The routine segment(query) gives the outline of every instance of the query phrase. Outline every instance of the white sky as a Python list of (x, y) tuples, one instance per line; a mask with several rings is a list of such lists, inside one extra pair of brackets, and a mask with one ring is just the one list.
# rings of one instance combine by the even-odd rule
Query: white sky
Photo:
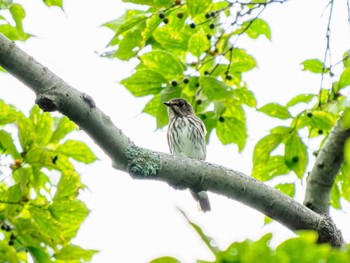
[[(84, 223), (74, 242), (84, 247), (101, 250), (94, 258), (93, 262), (146, 262), (158, 256), (167, 255), (175, 256), (183, 262), (193, 262), (197, 259), (213, 260), (209, 251), (203, 244), (175, 207), (179, 207), (185, 211), (193, 221), (197, 223), (224, 248), (233, 241), (240, 241), (247, 238), (258, 239), (263, 233), (275, 231), (274, 243), (292, 235), (290, 231), (276, 223), (263, 228), (263, 216), (250, 208), (221, 196), (209, 193), (213, 211), (206, 214), (199, 213), (188, 191), (176, 191), (164, 183), (153, 181), (134, 181), (125, 173), (112, 169), (109, 160), (82, 131), (75, 138), (87, 141), (95, 150), (100, 160), (91, 166), (77, 168), (82, 174), (83, 181), (90, 189), (81, 194), (92, 213)], [(28, 14), (24, 24), (27, 31), (37, 36), (20, 45), (23, 49), (77, 89), (91, 95), (99, 108), (112, 118), (113, 122), (138, 145), (159, 151), (168, 152), (166, 137), (166, 130), (155, 131), (155, 120), (146, 114), (139, 114), (148, 98), (136, 99), (116, 82), (127, 77), (134, 64), (100, 58), (96, 52), (101, 52), (112, 36), (112, 32), (99, 26), (105, 22), (114, 19), (123, 13), (124, 4), (116, 0), (85, 1), (81, 0), (64, 0), (65, 14), (57, 8), (47, 8), (39, 1), (29, 0), (22, 1)], [(322, 17), (323, 10), (328, 1), (311, 0), (307, 1), (295, 0), (282, 5), (276, 4), (261, 16), (270, 24), (272, 32), (272, 43), (261, 37), (258, 41), (247, 41), (242, 39), (244, 46), (258, 61), (259, 68), (246, 75), (246, 79), (257, 97), (259, 106), (271, 101), (285, 103), (294, 95), (301, 93), (317, 93), (320, 85), (320, 77), (300, 71), (300, 62), (309, 58), (323, 58), (325, 47), (325, 33), (328, 10)], [(208, 148), (207, 161), (220, 164), (249, 174), (251, 169), (251, 157), (254, 144), (276, 123), (268, 118), (249, 109), (248, 129), (249, 133), (247, 147), (243, 153), (238, 154), (236, 146), (223, 147), (213, 135)], [(331, 43), (334, 63), (350, 45), (350, 31), (347, 22), (346, 5), (345, 1), (336, 1)], [(33, 93), (11, 76), (0, 74), (1, 98), (27, 112), (33, 105), (35, 98)], [(334, 213), (333, 217), (349, 242), (350, 238), (349, 223), (348, 207), (345, 212)], [(302, 201), (302, 195), (298, 200)]]

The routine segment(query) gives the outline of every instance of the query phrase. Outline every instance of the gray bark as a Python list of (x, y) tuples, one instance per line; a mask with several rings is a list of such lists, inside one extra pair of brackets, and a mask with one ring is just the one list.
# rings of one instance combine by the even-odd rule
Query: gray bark
[(307, 179), (307, 186), (305, 195), (304, 204), (315, 212), (323, 214), (329, 214), (331, 190), (333, 186), (335, 179), (344, 160), (344, 149), (345, 141), (350, 137), (350, 129), (345, 129), (342, 124), (342, 119), (340, 118), (331, 132), (326, 142), (317, 155), (316, 162)]
[(231, 170), (221, 166), (180, 156), (176, 156), (144, 149), (137, 146), (118, 128), (111, 122), (110, 118), (98, 109), (91, 97), (73, 88), (45, 67), (21, 50), (13, 43), (0, 34), (0, 65), (35, 92), (37, 97), (36, 102), (44, 111), (58, 111), (70, 118), (95, 141), (112, 160), (117, 169), (128, 172), (134, 178), (142, 179), (161, 180), (178, 189), (193, 188), (211, 191), (239, 201), (261, 212), (293, 230), (306, 229), (316, 230), (319, 234), (319, 242), (328, 242), (337, 247), (342, 246), (344, 242), (341, 233), (328, 216), (318, 214), (287, 196), (255, 179), (237, 171)]

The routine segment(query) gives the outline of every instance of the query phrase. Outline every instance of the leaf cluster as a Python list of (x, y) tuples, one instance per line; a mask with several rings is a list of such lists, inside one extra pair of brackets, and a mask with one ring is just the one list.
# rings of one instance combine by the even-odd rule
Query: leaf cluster
[(208, 132), (207, 141), (214, 128), (218, 137), (223, 144), (235, 143), (239, 150), (243, 150), (247, 137), (246, 118), (243, 106), (256, 107), (256, 101), (252, 92), (248, 89), (243, 77), (245, 73), (256, 67), (256, 61), (247, 51), (237, 46), (236, 42), (241, 35), (245, 34), (250, 38), (255, 39), (262, 35), (270, 40), (270, 29), (265, 21), (257, 17), (256, 12), (264, 7), (265, 2), (253, 2), (249, 5), (241, 5), (225, 1), (197, 0), (180, 1), (164, 0), (153, 1), (135, 0), (126, 2), (131, 2), (146, 7), (141, 10), (135, 9), (127, 10), (125, 14), (117, 19), (104, 24), (104, 26), (114, 31), (115, 35), (108, 45), (112, 51), (104, 53), (106, 57), (128, 60), (132, 58), (137, 58), (139, 62), (131, 76), (120, 81), (135, 97), (152, 95), (152, 97), (142, 111), (156, 117), (157, 129), (167, 125), (167, 120), (166, 108), (161, 103), (175, 97), (184, 97), (194, 106), (195, 111), (205, 124)]
[[(309, 262), (327, 262), (331, 263), (340, 262), (349, 262), (350, 258), (350, 249), (349, 244), (341, 249), (332, 248), (329, 244), (317, 244), (317, 233), (310, 231), (299, 231), (298, 236), (287, 240), (283, 242), (274, 248), (271, 244), (272, 234), (270, 233), (266, 234), (256, 241), (248, 240), (240, 242), (234, 242), (225, 249), (220, 249), (214, 239), (206, 235), (202, 229), (198, 225), (193, 222), (181, 211), (188, 222), (215, 257), (214, 261), (201, 260), (197, 260), (198, 263), (232, 263), (237, 262), (244, 263), (257, 262), (272, 263)], [(173, 257), (166, 256), (154, 259), (149, 263), (180, 263), (181, 261)]]
[[(282, 175), (288, 175), (292, 170), (298, 179), (303, 179), (308, 162), (308, 152), (306, 139), (321, 138), (321, 147), (327, 138), (336, 121), (342, 113), (344, 116), (344, 127), (350, 127), (347, 123), (348, 118), (349, 106), (348, 99), (340, 93), (350, 86), (349, 53), (345, 51), (342, 61), (342, 69), (338, 80), (333, 81), (330, 89), (321, 88), (319, 94), (300, 94), (295, 96), (284, 105), (276, 103), (269, 103), (259, 108), (259, 111), (271, 117), (290, 122), (290, 126), (277, 126), (271, 129), (269, 134), (260, 139), (256, 144), (253, 155), (253, 168), (252, 175), (256, 178), (263, 181), (268, 181)], [(331, 205), (335, 208), (341, 208), (341, 197), (350, 202), (349, 190), (349, 160), (346, 159), (335, 182), (332, 190)], [(326, 74), (333, 78), (332, 67), (326, 68), (322, 62), (318, 59), (310, 59), (302, 62), (303, 70), (316, 74)], [(294, 197), (295, 191), (295, 183), (284, 183), (274, 186), (289, 196)], [(348, 143), (345, 147), (345, 152), (350, 152)], [(303, 137), (299, 134), (309, 134)]]
[(72, 160), (88, 164), (97, 159), (85, 143), (69, 139), (65, 139), (68, 134), (77, 129), (76, 125), (66, 117), (60, 118), (52, 118), (49, 113), (42, 112), (37, 105), (32, 108), (29, 118), (12, 106), (0, 101), (0, 152), (0, 164), (2, 172), (0, 184), (0, 217), (1, 233), (4, 237), (0, 242), (0, 262), (26, 262), (31, 258), (36, 262), (78, 262), (89, 261), (96, 251), (84, 249), (71, 243), (72, 238), (76, 236), (78, 229), (89, 213), (88, 207), (78, 198), (79, 191), (84, 188), (79, 174), (74, 168)]

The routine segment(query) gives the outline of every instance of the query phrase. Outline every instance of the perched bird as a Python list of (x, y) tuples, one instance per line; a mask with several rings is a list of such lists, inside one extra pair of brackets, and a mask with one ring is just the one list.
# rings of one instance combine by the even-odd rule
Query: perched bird
[[(187, 157), (201, 160), (205, 160), (206, 156), (206, 143), (205, 139), (206, 131), (204, 124), (195, 114), (189, 102), (181, 98), (174, 98), (167, 102), (164, 102), (168, 109), (169, 122), (168, 126), (167, 137), (169, 147), (172, 154), (181, 154)], [(199, 191), (194, 189), (190, 189), (191, 194), (199, 204), (200, 210), (204, 212), (209, 211), (211, 208), (207, 193), (204, 191)]]

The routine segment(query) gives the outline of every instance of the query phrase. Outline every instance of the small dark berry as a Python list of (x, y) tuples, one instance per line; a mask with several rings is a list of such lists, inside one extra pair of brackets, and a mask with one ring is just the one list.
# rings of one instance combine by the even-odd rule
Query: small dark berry
[(184, 14), (182, 12), (180, 12), (176, 14), (178, 15), (176, 16), (180, 19), (184, 17), (183, 16)]
[(214, 29), (215, 27), (215, 25), (213, 24), (211, 24), (209, 25), (210, 29)]
[(204, 75), (209, 75), (209, 71), (205, 70), (207, 71), (204, 71)]
[(176, 80), (172, 80), (174, 81), (171, 81), (171, 85), (173, 86), (177, 86), (178, 84)]
[(165, 17), (165, 14), (162, 12), (159, 13), (159, 18), (162, 19), (166, 18)]
[(180, 5), (181, 4), (181, 0), (175, 0), (175, 5)]
[(1, 227), (1, 229), (8, 232), (11, 231), (11, 227), (9, 225), (5, 224), (4, 223)]
[(188, 84), (190, 80), (189, 81), (189, 77), (188, 79), (187, 77), (183, 79), (184, 84)]
[(219, 119), (220, 122), (224, 122), (225, 120), (226, 119), (222, 116), (220, 116)]
[(9, 246), (13, 246), (14, 245), (14, 241), (12, 240), (11, 239), (8, 243)]
[(197, 105), (200, 105), (202, 102), (201, 98), (200, 100), (199, 98), (196, 102)]
[(211, 17), (210, 13), (206, 13), (208, 14), (205, 14), (205, 18), (209, 19)]
[(228, 80), (232, 80), (232, 75), (228, 74), (226, 74), (226, 79)]
[(308, 112), (307, 115), (307, 117), (311, 118), (313, 116), (312, 112)]
[(299, 161), (299, 157), (298, 156), (294, 156), (292, 159), (293, 164), (294, 163), (297, 163)]
[(11, 240), (15, 240), (16, 238), (16, 236), (12, 233), (11, 232), (10, 239)]
[(318, 130), (318, 134), (321, 135), (323, 134), (323, 130)]
[(164, 23), (167, 24), (169, 23), (169, 20), (166, 16), (163, 20)]
[(197, 82), (196, 85), (196, 87), (199, 87), (200, 85), (201, 84)]
[(210, 15), (213, 17), (217, 16), (216, 15), (216, 13), (217, 12), (214, 11), (210, 12)]
[(188, 26), (190, 26), (190, 28), (194, 29), (196, 27), (195, 23), (192, 23)]
[(204, 121), (207, 117), (205, 114), (202, 114), (201, 117)]

